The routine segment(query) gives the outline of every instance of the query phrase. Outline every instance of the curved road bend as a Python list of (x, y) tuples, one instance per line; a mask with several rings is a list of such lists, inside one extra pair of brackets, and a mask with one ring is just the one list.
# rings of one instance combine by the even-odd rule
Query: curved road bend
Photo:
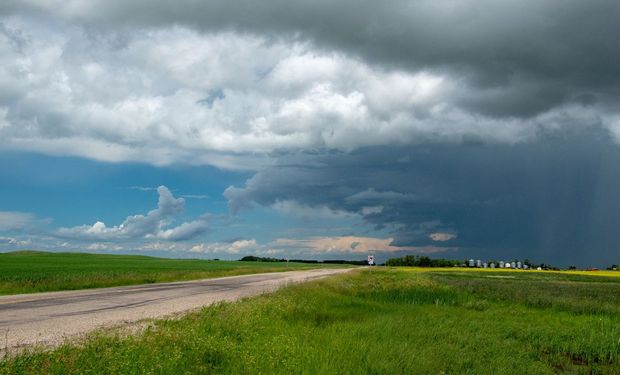
[(312, 280), (346, 272), (352, 269), (315, 269), (311, 270), (256, 274), (190, 281), (129, 286), (97, 289), (0, 296), (0, 353), (11, 350), (34, 345), (54, 345), (62, 343), (65, 338), (83, 334), (101, 327), (122, 325), (150, 318), (157, 318), (194, 309), (220, 301), (230, 301), (245, 297), (273, 291), (288, 284)]

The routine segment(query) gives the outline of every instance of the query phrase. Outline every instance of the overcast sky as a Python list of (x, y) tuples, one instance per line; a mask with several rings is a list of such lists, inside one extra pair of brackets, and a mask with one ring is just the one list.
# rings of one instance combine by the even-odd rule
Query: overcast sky
[(403, 254), (429, 254), (434, 257), (509, 260), (517, 258), (561, 265), (601, 266), (620, 262), (620, 21), (620, 1), (540, 0), (292, 1), (37, 0), (5, 0), (0, 3), (0, 251), (31, 249), (132, 252), (177, 257), (236, 258), (251, 254), (284, 257), (361, 259), (374, 252), (380, 260)]

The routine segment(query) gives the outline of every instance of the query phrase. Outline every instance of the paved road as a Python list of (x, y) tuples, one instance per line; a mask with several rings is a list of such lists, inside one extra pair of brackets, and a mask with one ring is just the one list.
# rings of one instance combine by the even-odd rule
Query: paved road
[(99, 289), (4, 296), (0, 296), (0, 352), (38, 344), (45, 345), (59, 344), (66, 338), (78, 336), (101, 327), (121, 325), (137, 322), (144, 319), (161, 317), (194, 309), (219, 301), (228, 301), (272, 291), (291, 283), (301, 282), (346, 272), (351, 269), (316, 269), (312, 270), (269, 273), (238, 276), (183, 282), (164, 283)]

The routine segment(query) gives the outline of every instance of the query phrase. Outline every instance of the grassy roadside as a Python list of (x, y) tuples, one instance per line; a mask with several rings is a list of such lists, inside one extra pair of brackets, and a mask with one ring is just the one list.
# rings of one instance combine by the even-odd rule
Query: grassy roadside
[[(32, 351), (0, 362), (0, 374), (28, 374), (105, 373), (118, 374), (225, 373), (390, 374), (397, 373), (416, 374), (443, 373), (466, 374), (550, 374), (555, 373), (620, 374), (620, 278), (600, 278), (596, 281), (573, 274), (568, 280), (561, 275), (544, 275), (538, 279), (526, 273), (412, 272), (395, 269), (377, 269), (370, 272), (364, 270), (324, 280), (293, 286), (272, 294), (209, 307), (179, 320), (158, 320), (154, 327), (137, 336), (123, 337), (101, 332), (80, 346), (68, 344), (52, 352)], [(565, 288), (560, 294), (556, 290), (558, 285), (569, 285), (578, 289)], [(590, 300), (582, 300), (587, 290), (595, 290)], [(514, 275), (514, 279), (488, 277)]]
[(328, 265), (293, 263), (275, 263), (197, 260), (189, 259), (170, 259), (141, 256), (93, 254), (77, 253), (56, 253), (29, 251), (25, 252), (0, 253), (0, 295), (50, 291), (69, 290), (187, 280), (257, 273), (307, 269), (322, 267), (331, 267)]

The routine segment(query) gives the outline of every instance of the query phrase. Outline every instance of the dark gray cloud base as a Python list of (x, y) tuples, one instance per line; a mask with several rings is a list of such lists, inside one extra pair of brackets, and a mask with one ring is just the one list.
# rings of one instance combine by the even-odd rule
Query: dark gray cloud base
[[(616, 228), (620, 218), (620, 173), (617, 168), (620, 162), (620, 149), (608, 139), (604, 131), (586, 132), (578, 130), (572, 133), (542, 135), (539, 142), (511, 146), (470, 143), (457, 145), (435, 144), (394, 149), (370, 148), (347, 154), (302, 155), (294, 165), (283, 161), (281, 165), (259, 172), (240, 188), (230, 188), (225, 192), (234, 210), (253, 204), (270, 205), (279, 200), (295, 200), (310, 206), (326, 205), (335, 210), (345, 210), (363, 215), (365, 221), (379, 229), (388, 229), (394, 236), (394, 246), (426, 246), (436, 244), (429, 236), (436, 232), (456, 234), (455, 238), (439, 245), (459, 247), (458, 252), (445, 255), (464, 257), (507, 258), (522, 257), (560, 264), (602, 265), (617, 261), (620, 232)], [(382, 210), (363, 210), (380, 205)]]

